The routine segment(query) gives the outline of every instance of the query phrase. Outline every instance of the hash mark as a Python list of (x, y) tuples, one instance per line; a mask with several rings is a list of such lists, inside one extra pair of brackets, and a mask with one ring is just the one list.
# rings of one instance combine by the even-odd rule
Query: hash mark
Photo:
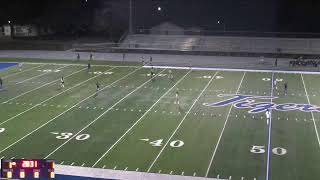
[(64, 161), (63, 161), (59, 164), (63, 165), (64, 163)]
[(244, 180), (244, 177), (241, 177), (241, 180)]
[(126, 171), (127, 171), (128, 167), (127, 167), (123, 170)]
[(137, 171), (135, 172), (139, 171), (139, 169), (138, 167), (135, 171)]
[(15, 157), (11, 157), (11, 159), (15, 159)]
[(81, 166), (83, 167), (85, 164), (84, 162)]
[(106, 166), (105, 164), (102, 168), (104, 169)]
[(161, 170), (159, 170), (158, 173), (161, 173)]
[(173, 171), (170, 171), (170, 175), (172, 175)]
[(229, 176), (229, 180), (233, 179), (232, 178), (232, 176)]
[(74, 162), (73, 162), (69, 165), (73, 166), (74, 164)]
[(193, 176), (196, 176), (196, 173), (194, 171)]
[(116, 165), (113, 169), (115, 170), (117, 167)]

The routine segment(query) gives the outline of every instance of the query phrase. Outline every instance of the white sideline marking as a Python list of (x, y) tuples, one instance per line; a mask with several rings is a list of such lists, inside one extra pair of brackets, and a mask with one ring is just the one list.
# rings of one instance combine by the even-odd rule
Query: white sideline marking
[[(36, 78), (39, 77), (46, 75), (50, 73), (53, 73), (51, 72), (45, 72), (45, 73), (37, 75), (38, 76), (34, 76), (25, 80), (18, 82), (15, 84), (20, 84), (25, 82)], [(66, 66), (61, 67), (56, 70), (62, 69), (69, 66), (70, 65), (66, 65)]]
[[(319, 148), (320, 146), (320, 141), (318, 132), (316, 123), (315, 122), (314, 115), (312, 111), (311, 112), (312, 118), (316, 134), (318, 142)], [(305, 84), (304, 79), (302, 73), (301, 76), (302, 80), (306, 95), (309, 105), (310, 103), (311, 105), (307, 90)]]
[[(41, 106), (44, 103), (64, 93), (76, 87), (80, 86), (80, 85), (85, 83), (91, 80), (100, 76), (101, 75), (96, 75), (98, 76), (95, 76), (91, 78), (87, 79), (87, 80), (77, 84), (76, 85), (65, 90), (45, 100), (41, 102), (26, 110), (10, 118), (5, 121), (1, 122), (0, 125), (1, 125), (7, 122), (12, 120), (13, 119), (14, 119), (19, 116), (37, 107), (37, 106)], [(114, 69), (113, 67), (112, 69)]]
[(187, 117), (194, 106), (198, 101), (199, 99), (215, 78), (218, 73), (218, 71), (217, 71), (208, 82), (196, 99), (195, 99), (193, 103), (190, 107), (187, 112), (184, 116), (179, 124), (169, 138), (164, 146), (163, 146), (158, 154), (152, 163), (149, 167), (147, 171), (148, 172), (150, 172), (151, 169), (162, 153), (166, 147), (178, 130), (186, 118)]
[[(224, 132), (224, 130), (228, 121), (233, 105), (231, 105), (229, 111), (227, 115), (226, 120), (224, 124), (223, 128), (220, 134), (218, 141), (216, 145), (212, 156), (207, 170), (205, 177), (207, 177), (209, 173), (209, 171), (212, 165), (213, 161), (214, 158), (218, 147), (221, 140), (222, 136)], [(245, 76), (246, 72), (245, 71), (240, 82), (238, 88), (236, 92), (236, 94), (239, 92), (241, 85)]]
[(27, 69), (23, 71), (8, 75), (3, 77), (3, 79), (6, 79), (12, 76), (14, 76), (25, 72), (30, 71), (32, 70), (46, 65), (47, 64), (43, 64), (32, 68)]
[[(61, 79), (58, 79), (54, 80), (38, 87), (29, 91), (23, 93), (19, 95), (4, 102), (2, 104), (8, 103), (8, 102), (18, 98), (24, 95), (39, 89), (45, 86), (55, 83), (55, 82), (60, 80)], [(84, 70), (86, 70), (84, 69), (86, 68), (82, 69), (71, 74), (65, 77), (68, 77), (75, 74), (80, 72)]]
[[(268, 73), (273, 72), (277, 73), (281, 73), (298, 74), (296, 73), (303, 74), (312, 74), (319, 75), (320, 73), (320, 72), (316, 71), (295, 71), (287, 70), (289, 71), (279, 70), (263, 70), (245, 69), (241, 69), (223, 68), (213, 68), (197, 67), (193, 67), (190, 69), (194, 70), (198, 70), (213, 71), (223, 71), (240, 72), (259, 72), (263, 73), (264, 72)], [(151, 67), (159, 69), (179, 69), (188, 70), (191, 68), (189, 67), (168, 66), (155, 66), (145, 65), (144, 68), (151, 68)]]
[(90, 126), (98, 120), (112, 109), (120, 103), (125, 99), (138, 90), (146, 84), (153, 80), (159, 74), (166, 70), (165, 69), (163, 70), (155, 76), (148, 80), (138, 87), (136, 88), (117, 102), (114, 104), (109, 108), (92, 121), (79, 131), (70, 138), (64, 142), (64, 143), (57, 147), (57, 148), (47, 155), (45, 159), (47, 159), (49, 157), (58, 150), (74, 138), (79, 135), (79, 134)]
[(179, 79), (180, 80), (176, 82), (171, 88), (167, 90), (167, 92), (162, 95), (146, 112), (129, 128), (113, 145), (94, 163), (92, 167), (95, 167), (101, 160), (103, 158), (110, 152), (113, 147), (117, 145), (128, 132), (136, 126), (149, 111), (151, 111), (152, 108), (164, 97), (178, 84), (192, 71), (188, 71), (183, 77)]
[[(22, 140), (35, 132), (43, 127), (56, 119), (66, 113), (80, 104), (85, 101), (96, 95), (96, 92), (86, 98), (77, 103), (68, 109), (64, 111), (57, 116), (48, 121), (37, 128), (21, 138), (15, 142), (0, 151), (0, 153), (1, 153), (7, 149), (11, 147)], [(106, 86), (99, 91), (101, 91), (118, 82), (126, 78), (137, 71), (141, 69), (142, 68), (139, 68), (135, 70), (119, 79), (110, 84), (111, 85)]]

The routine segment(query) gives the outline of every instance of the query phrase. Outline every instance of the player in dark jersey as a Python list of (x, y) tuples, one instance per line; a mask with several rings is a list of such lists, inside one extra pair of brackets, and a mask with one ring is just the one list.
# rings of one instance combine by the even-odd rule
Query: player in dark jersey
[(96, 83), (96, 96), (97, 96), (100, 90), (100, 85), (98, 81)]
[(90, 60), (93, 60), (93, 55), (94, 54), (90, 53)]
[(287, 95), (288, 85), (287, 83), (284, 83), (284, 94)]
[(177, 89), (176, 94), (174, 104), (178, 104), (179, 105), (180, 104), (179, 97), (179, 93)]
[(91, 69), (91, 63), (89, 61), (87, 67), (88, 73)]
[(154, 72), (153, 66), (151, 69), (150, 76), (152, 79), (153, 77), (155, 75)]
[(77, 58), (78, 62), (80, 59), (80, 55), (81, 54), (77, 53)]
[(4, 88), (3, 87), (3, 81), (1, 77), (0, 78), (0, 89)]

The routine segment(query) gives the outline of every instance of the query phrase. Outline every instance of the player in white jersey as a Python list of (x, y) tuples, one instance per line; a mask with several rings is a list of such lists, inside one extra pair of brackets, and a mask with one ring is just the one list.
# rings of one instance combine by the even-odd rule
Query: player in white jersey
[(169, 72), (168, 78), (172, 80), (173, 78), (172, 70), (167, 71)]
[(60, 84), (61, 88), (62, 88), (66, 87), (64, 85), (65, 81), (64, 83), (64, 77), (62, 76), (60, 80)]
[(174, 104), (178, 104), (179, 105), (180, 104), (179, 97), (179, 93), (177, 89), (176, 94), (176, 95), (175, 99)]
[(18, 64), (19, 70), (20, 71), (22, 71), (22, 63), (20, 63)]
[(265, 115), (266, 113), (267, 124), (269, 124), (269, 121), (271, 117), (271, 113), (269, 109), (268, 108), (266, 112)]

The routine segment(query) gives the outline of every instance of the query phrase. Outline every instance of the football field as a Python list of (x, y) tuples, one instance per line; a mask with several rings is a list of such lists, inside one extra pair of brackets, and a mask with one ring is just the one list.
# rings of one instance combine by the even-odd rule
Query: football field
[[(320, 125), (320, 74), (314, 73), (263, 71), (250, 71), (219, 69), (199, 69), (160, 67), (154, 67), (155, 76), (150, 76), (150, 67), (106, 65), (93, 66), (88, 72), (86, 65), (73, 64), (24, 63), (21, 72), (16, 65), (0, 71), (0, 76), (3, 80), (3, 87), (0, 91), (0, 159), (23, 158), (43, 158), (54, 159), (57, 164), (131, 171), (238, 180), (315, 180), (320, 179), (320, 141), (319, 137)], [(65, 88), (60, 87), (60, 79), (63, 75), (65, 82)], [(270, 110), (271, 118), (267, 119), (266, 110)], [(101, 85), (100, 90), (96, 91), (96, 82)], [(286, 93), (284, 87), (284, 83), (289, 85)], [(173, 78), (168, 78), (172, 72)]]

